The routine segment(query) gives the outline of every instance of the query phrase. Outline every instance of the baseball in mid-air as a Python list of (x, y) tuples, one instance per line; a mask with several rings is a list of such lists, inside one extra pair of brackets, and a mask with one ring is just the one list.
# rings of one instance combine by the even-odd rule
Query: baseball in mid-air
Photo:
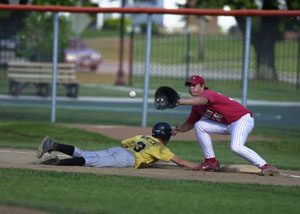
[(134, 91), (130, 91), (129, 94), (130, 97), (133, 98), (136, 96), (136, 92)]

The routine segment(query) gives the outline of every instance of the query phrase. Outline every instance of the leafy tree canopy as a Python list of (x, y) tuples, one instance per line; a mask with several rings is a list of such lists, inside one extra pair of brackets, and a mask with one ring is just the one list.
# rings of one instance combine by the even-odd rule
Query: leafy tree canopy
[(214, 1), (208, 0), (188, 0), (186, 4), (180, 5), (182, 7), (188, 8), (192, 7), (199, 8), (218, 9), (222, 9), (226, 5), (230, 7), (232, 9), (256, 9), (273, 10), (277, 10), (281, 9), (292, 10), (300, 9), (300, 1), (298, 0), (287, 0), (283, 1), (269, 0), (263, 0), (259, 1), (255, 0), (218, 0)]

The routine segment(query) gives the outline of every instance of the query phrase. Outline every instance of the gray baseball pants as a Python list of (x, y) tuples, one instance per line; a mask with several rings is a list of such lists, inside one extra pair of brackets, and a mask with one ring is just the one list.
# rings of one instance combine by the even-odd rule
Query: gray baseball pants
[(117, 167), (115, 168), (123, 167), (134, 168), (135, 163), (135, 159), (132, 153), (121, 147), (115, 147), (104, 150), (94, 151), (85, 151), (75, 146), (74, 147), (74, 152), (72, 156), (75, 157), (82, 157), (86, 160), (84, 166), (95, 167)]

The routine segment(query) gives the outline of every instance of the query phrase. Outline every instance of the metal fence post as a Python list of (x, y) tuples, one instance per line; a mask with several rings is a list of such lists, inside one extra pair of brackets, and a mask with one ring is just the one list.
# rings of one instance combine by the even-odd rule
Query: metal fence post
[(300, 82), (300, 30), (297, 36), (297, 47), (298, 45), (297, 49), (298, 47), (297, 52), (297, 73), (296, 77), (297, 75), (296, 84), (296, 89), (299, 90)]
[(187, 39), (186, 44), (187, 48), (186, 46), (186, 80), (188, 80), (190, 75), (190, 60), (191, 56), (190, 49), (190, 43), (191, 37), (190, 32), (187, 28), (186, 35), (187, 35), (186, 38)]
[(133, 80), (133, 63), (134, 47), (134, 26), (130, 34), (129, 49), (129, 66), (128, 79), (128, 83), (131, 87), (132, 86)]
[(56, 86), (57, 62), (57, 58), (58, 40), (58, 24), (59, 26), (58, 17), (58, 12), (55, 12), (54, 15), (54, 23), (53, 42), (53, 57), (52, 74), (53, 72), (52, 79), (52, 96), (51, 115), (51, 122), (54, 123), (55, 123), (56, 113)]
[(244, 53), (243, 72), (243, 87), (242, 102), (242, 106), (243, 104), (246, 108), (247, 102), (247, 96), (248, 82), (249, 64), (249, 56), (250, 48), (251, 30), (251, 24), (252, 18), (248, 16), (247, 18), (246, 16), (246, 27), (245, 40)]
[(145, 65), (144, 84), (144, 89), (143, 106), (142, 125), (144, 127), (146, 127), (147, 121), (147, 111), (148, 99), (149, 81), (149, 75), (150, 61), (151, 45), (151, 41), (152, 23), (152, 16), (153, 15), (149, 14), (147, 16), (147, 37), (146, 46)]

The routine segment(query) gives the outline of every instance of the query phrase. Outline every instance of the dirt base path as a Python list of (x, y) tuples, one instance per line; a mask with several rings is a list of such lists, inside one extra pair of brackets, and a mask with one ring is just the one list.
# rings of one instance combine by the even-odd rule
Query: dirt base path
[[(30, 150), (6, 149), (0, 149), (0, 168), (22, 168), (38, 170), (47, 170), (71, 172), (75, 172), (90, 173), (106, 175), (115, 175), (136, 176), (156, 178), (167, 179), (176, 179), (197, 180), (215, 182), (245, 183), (253, 183), (275, 185), (291, 186), (292, 185), (300, 185), (300, 171), (280, 170), (281, 175), (279, 176), (264, 177), (259, 175), (259, 170), (255, 167), (246, 165), (248, 172), (240, 173), (242, 172), (205, 172), (193, 171), (180, 167), (174, 165), (170, 163), (165, 164), (160, 162), (154, 165), (153, 167), (145, 169), (119, 168), (101, 168), (85, 167), (53, 166), (36, 164), (36, 151)], [(57, 153), (61, 159), (67, 156)]]

